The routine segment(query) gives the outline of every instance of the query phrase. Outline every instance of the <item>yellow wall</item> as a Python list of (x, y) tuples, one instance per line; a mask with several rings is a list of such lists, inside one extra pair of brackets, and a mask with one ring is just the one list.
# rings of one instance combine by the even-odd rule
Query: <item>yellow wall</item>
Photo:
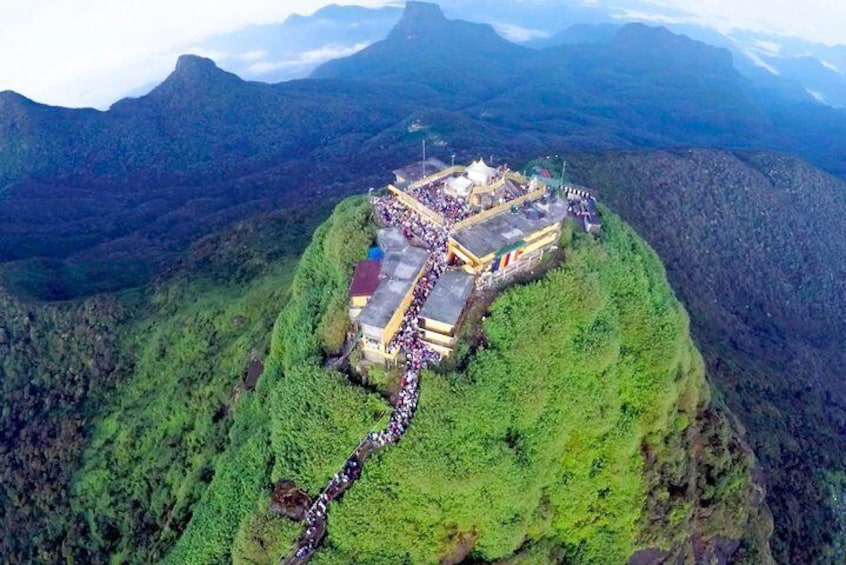
[(392, 185), (388, 185), (388, 190), (395, 195), (400, 202), (405, 206), (415, 211), (430, 221), (442, 226), (444, 225), (444, 219), (441, 214), (432, 210), (405, 192)]
[(383, 359), (385, 361), (393, 361), (398, 357), (398, 352), (391, 354), (387, 353), (383, 348), (375, 348), (364, 345), (363, 348), (364, 353)]
[(445, 347), (453, 347), (455, 343), (455, 339), (447, 336), (441, 335), (440, 333), (425, 331), (424, 329), (423, 334), (424, 340)]
[(460, 174), (466, 172), (466, 167), (462, 166), (452, 166), (454, 167), (449, 167), (439, 172), (419, 180), (409, 185), (408, 189), (410, 190), (430, 183), (450, 176), (454, 174)]
[(477, 266), (482, 262), (451, 237), (448, 243), (449, 247), (449, 252), (455, 255), (464, 262), (473, 267)]
[(350, 303), (352, 308), (362, 308), (366, 305), (369, 300), (370, 296), (353, 296)]
[(548, 226), (529, 235), (528, 237), (524, 238), (524, 242), (530, 243), (537, 239), (544, 237), (551, 233), (559, 231), (559, 222)]
[(526, 246), (524, 249), (524, 253), (528, 254), (533, 252), (546, 246), (553, 244), (557, 241), (558, 237), (558, 233), (553, 232), (541, 239), (539, 239)]
[[(526, 244), (524, 251), (525, 254), (531, 253), (546, 246), (556, 244), (560, 233), (560, 224), (553, 224), (534, 233), (525, 238)], [(471, 262), (467, 261), (470, 267), (470, 272), (478, 274), (489, 270), (497, 256), (497, 252), (493, 252), (479, 259), (475, 259), (475, 257), (468, 253), (475, 260)], [(455, 253), (460, 259), (465, 260), (459, 253)], [(460, 247), (456, 243), (455, 247)]]
[(454, 332), (455, 326), (450, 325), (437, 321), (426, 318), (422, 318), (422, 321), (425, 328), (441, 334), (449, 336)]
[[(425, 264), (417, 274), (412, 285), (400, 304), (383, 330), (381, 343), (383, 347), (387, 346), (393, 338), (401, 326), (404, 315), (407, 309), (413, 300), (413, 294), (415, 286), (425, 270)], [(362, 336), (362, 343), (366, 344), (366, 339)], [(367, 348), (365, 344), (364, 348), (370, 351), (374, 350)]]

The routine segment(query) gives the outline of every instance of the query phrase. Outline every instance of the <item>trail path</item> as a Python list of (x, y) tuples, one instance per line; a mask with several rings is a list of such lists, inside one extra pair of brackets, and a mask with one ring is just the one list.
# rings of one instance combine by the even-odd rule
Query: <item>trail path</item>
[(419, 382), (420, 372), (423, 367), (439, 360), (439, 355), (426, 346), (420, 338), (418, 319), (419, 312), (435, 283), (446, 269), (448, 232), (444, 229), (429, 224), (414, 213), (384, 199), (374, 199), (374, 207), (380, 214), (382, 223), (401, 227), (408, 236), (414, 236), (425, 242), (432, 253), (424, 274), (416, 283), (413, 300), (405, 314), (402, 327), (390, 345), (405, 355), (405, 371), (401, 383), (402, 387), (389, 422), (385, 429), (369, 433), (359, 444), (342, 467), (329, 481), (307, 512), (305, 518), (305, 530), (292, 552), (279, 561), (285, 565), (297, 565), (307, 563), (313, 555), (326, 533), (328, 508), (331, 501), (339, 498), (359, 479), (365, 461), (370, 454), (400, 440), (410, 425), (416, 410), (419, 394)]

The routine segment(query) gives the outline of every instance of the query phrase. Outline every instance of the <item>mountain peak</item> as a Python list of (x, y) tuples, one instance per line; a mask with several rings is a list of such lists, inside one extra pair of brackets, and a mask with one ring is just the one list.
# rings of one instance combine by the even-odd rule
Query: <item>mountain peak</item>
[(36, 103), (24, 96), (12, 90), (0, 91), (0, 115), (7, 117), (13, 115), (26, 111), (28, 108), (36, 106)]
[(214, 61), (208, 58), (191, 54), (185, 54), (178, 57), (175, 68), (166, 79), (154, 88), (147, 94), (138, 98), (130, 97), (119, 100), (112, 105), (110, 110), (119, 113), (131, 111), (138, 105), (150, 104), (171, 103), (178, 101), (191, 101), (231, 91), (244, 81), (236, 75), (219, 68)]
[(178, 57), (174, 73), (177, 74), (185, 74), (187, 73), (195, 75), (200, 74), (207, 75), (216, 74), (222, 72), (217, 66), (214, 61), (208, 58), (192, 54), (185, 54)]
[(234, 82), (242, 82), (239, 77), (218, 67), (212, 59), (192, 54), (186, 54), (179, 56), (174, 70), (164, 82), (174, 82), (186, 85), (217, 84), (222, 83), (226, 84)]
[(12, 90), (4, 90), (0, 92), (0, 104), (12, 104), (29, 103), (33, 103), (30, 99)]
[(438, 4), (408, 0), (406, 4), (405, 8), (400, 20), (392, 31), (390, 35), (408, 38), (412, 38), (429, 33), (440, 30), (448, 21), (441, 10)]

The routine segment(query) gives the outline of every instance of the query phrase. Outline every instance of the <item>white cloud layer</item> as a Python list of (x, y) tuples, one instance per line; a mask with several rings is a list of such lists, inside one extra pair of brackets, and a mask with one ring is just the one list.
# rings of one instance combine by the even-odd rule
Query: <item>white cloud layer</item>
[[(0, 90), (12, 89), (41, 102), (71, 106), (91, 106), (104, 108), (126, 93), (160, 81), (173, 67), (176, 57), (208, 37), (237, 30), (249, 25), (280, 22), (293, 12), (308, 14), (329, 3), (325, 0), (125, 0), (0, 0)], [(638, 12), (645, 19), (656, 12), (675, 14), (672, 19), (705, 24), (724, 32), (740, 29), (787, 34), (809, 40), (831, 44), (846, 42), (846, 3), (829, 0), (721, 0), (638, 0)], [(517, 42), (543, 37), (544, 31), (502, 23), (498, 25), (499, 32)], [(257, 65), (255, 72), (268, 72), (259, 65), (296, 65), (297, 61), (269, 61), (262, 52), (217, 55), (224, 57), (240, 57)], [(320, 60), (335, 50), (335, 56), (347, 54), (357, 46), (329, 46), (300, 55)], [(612, 0), (546, 0), (553, 2), (611, 6)], [(392, 0), (342, 0), (342, 3), (377, 6), (397, 2)], [(494, 18), (496, 10), (493, 3), (489, 14)], [(658, 24), (663, 18), (652, 18)]]
[(528, 28), (506, 23), (496, 23), (492, 25), (498, 33), (507, 40), (517, 43), (524, 43), (536, 39), (544, 39), (549, 37), (551, 33), (541, 30)]
[(804, 0), (800, 3), (793, 0), (642, 0), (644, 4), (695, 15), (697, 20), (726, 33), (739, 29), (788, 35), (816, 42), (832, 45), (846, 42), (843, 30), (846, 25), (846, 3), (833, 0)]
[(248, 67), (248, 72), (251, 78), (259, 78), (263, 75), (277, 70), (295, 67), (310, 66), (317, 65), (330, 60), (351, 55), (369, 46), (371, 42), (362, 42), (351, 46), (345, 46), (333, 44), (329, 44), (317, 49), (305, 51), (299, 54), (293, 59), (278, 61), (267, 61), (261, 60), (254, 63)]
[[(240, 29), (248, 25), (281, 22), (292, 13), (308, 14), (329, 3), (323, 0), (241, 0), (237, 2), (216, 0), (0, 0), (0, 90), (14, 90), (40, 102), (70, 106), (90, 106), (104, 108), (126, 93), (159, 81), (172, 70), (177, 56), (207, 37)], [(348, 2), (376, 7), (386, 2), (378, 0)], [(260, 60), (259, 54), (242, 54)]]

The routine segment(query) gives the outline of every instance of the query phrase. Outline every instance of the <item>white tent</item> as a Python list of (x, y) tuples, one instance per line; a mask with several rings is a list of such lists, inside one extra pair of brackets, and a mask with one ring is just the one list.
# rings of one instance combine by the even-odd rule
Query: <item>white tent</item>
[(488, 166), (481, 158), (477, 161), (472, 163), (466, 170), (467, 177), (476, 185), (488, 185), (492, 182), (497, 173), (497, 170)]
[(457, 197), (467, 197), (469, 190), (473, 185), (473, 181), (466, 177), (462, 176), (453, 177), (448, 180), (446, 184), (446, 193)]

